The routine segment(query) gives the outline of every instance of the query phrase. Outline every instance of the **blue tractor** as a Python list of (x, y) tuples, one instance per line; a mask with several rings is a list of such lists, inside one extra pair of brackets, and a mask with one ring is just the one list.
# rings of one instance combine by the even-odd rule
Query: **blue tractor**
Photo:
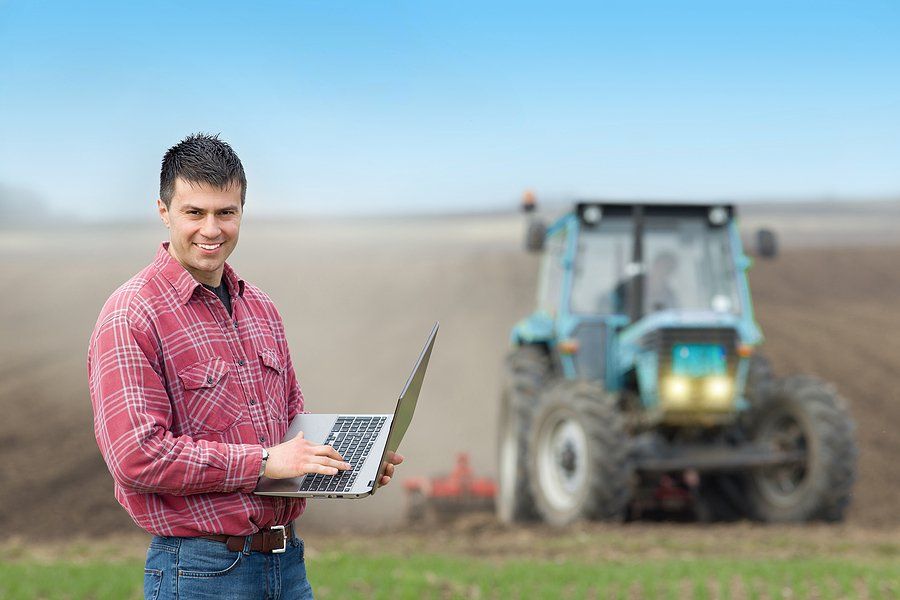
[[(854, 427), (845, 403), (832, 386), (808, 375), (777, 378), (758, 349), (764, 338), (755, 320), (746, 273), (752, 262), (744, 253), (733, 206), (726, 204), (650, 203), (585, 201), (547, 227), (532, 211), (525, 242), (529, 250), (543, 252), (536, 311), (513, 327), (500, 412), (498, 515), (504, 523), (535, 519), (561, 526), (577, 520), (681, 516), (710, 520), (753, 519), (782, 522), (842, 519), (851, 496), (857, 466)], [(756, 237), (757, 255), (772, 256), (778, 251), (774, 234), (763, 229)]]

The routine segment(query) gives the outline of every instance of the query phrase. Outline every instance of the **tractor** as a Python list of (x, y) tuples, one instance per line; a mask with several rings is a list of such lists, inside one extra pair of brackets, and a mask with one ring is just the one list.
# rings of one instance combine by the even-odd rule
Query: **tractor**
[[(542, 252), (536, 311), (513, 327), (500, 408), (497, 514), (506, 524), (537, 519), (560, 527), (582, 519), (684, 518), (705, 521), (752, 519), (766, 522), (839, 521), (845, 516), (856, 474), (854, 427), (846, 403), (833, 386), (811, 376), (776, 377), (760, 348), (764, 336), (755, 320), (746, 273), (753, 262), (744, 252), (734, 206), (726, 203), (675, 203), (584, 201), (547, 226), (537, 214), (533, 199), (523, 207), (530, 217), (525, 240), (528, 250)], [(762, 229), (755, 237), (758, 257), (772, 257), (778, 252), (774, 232)]]

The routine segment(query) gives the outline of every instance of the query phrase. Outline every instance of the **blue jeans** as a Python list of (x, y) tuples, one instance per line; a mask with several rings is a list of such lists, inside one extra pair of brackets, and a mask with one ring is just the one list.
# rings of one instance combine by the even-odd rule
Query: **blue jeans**
[(146, 600), (200, 600), (204, 599), (225, 600), (252, 599), (269, 600), (314, 598), (306, 575), (303, 541), (296, 537), (288, 541), (285, 553), (267, 554), (249, 551), (249, 545), (245, 544), (244, 551), (231, 552), (224, 543), (200, 538), (168, 537), (155, 536), (151, 541), (147, 556), (144, 581), (144, 595)]

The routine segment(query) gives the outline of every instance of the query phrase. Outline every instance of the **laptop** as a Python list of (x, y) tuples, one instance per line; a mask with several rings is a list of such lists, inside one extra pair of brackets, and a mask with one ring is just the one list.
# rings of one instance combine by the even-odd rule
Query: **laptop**
[(288, 441), (302, 431), (306, 439), (318, 444), (331, 444), (351, 466), (351, 470), (341, 471), (336, 475), (309, 474), (294, 478), (280, 479), (261, 478), (254, 493), (259, 495), (310, 498), (361, 498), (373, 494), (378, 488), (386, 467), (389, 453), (396, 452), (411, 422), (439, 326), (436, 322), (402, 391), (393, 414), (298, 414), (292, 421), (282, 441)]

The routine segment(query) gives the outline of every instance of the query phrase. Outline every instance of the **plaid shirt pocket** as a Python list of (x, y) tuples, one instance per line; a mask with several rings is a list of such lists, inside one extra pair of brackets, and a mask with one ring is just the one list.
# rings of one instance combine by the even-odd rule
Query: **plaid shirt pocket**
[(230, 367), (221, 357), (213, 357), (196, 362), (182, 369), (178, 375), (184, 387), (184, 395), (185, 415), (194, 434), (211, 433), (221, 433), (232, 427), (241, 417), (241, 409), (234, 391), (229, 389)]
[(273, 413), (283, 418), (287, 416), (284, 369), (284, 362), (276, 349), (264, 348), (258, 351), (262, 365), (263, 388), (266, 395), (266, 402), (276, 411)]

